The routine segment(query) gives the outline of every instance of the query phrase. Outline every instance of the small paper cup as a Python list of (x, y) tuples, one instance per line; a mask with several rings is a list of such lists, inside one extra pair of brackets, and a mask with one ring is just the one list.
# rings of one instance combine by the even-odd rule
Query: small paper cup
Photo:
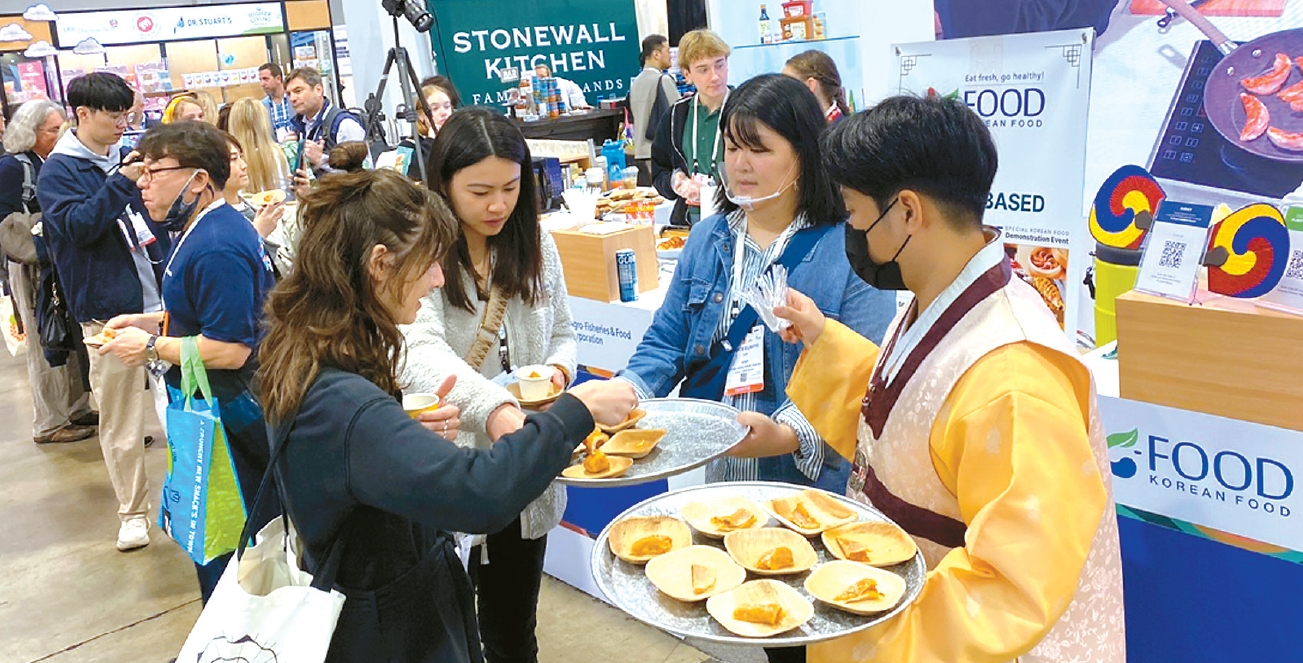
[(519, 382), (521, 398), (526, 401), (540, 401), (550, 396), (553, 388), (552, 379), (556, 371), (555, 367), (543, 365), (529, 365), (517, 369), (515, 376)]
[(422, 413), (433, 411), (439, 407), (441, 403), (440, 397), (434, 394), (420, 393), (404, 394), (402, 405), (408, 416), (417, 420)]

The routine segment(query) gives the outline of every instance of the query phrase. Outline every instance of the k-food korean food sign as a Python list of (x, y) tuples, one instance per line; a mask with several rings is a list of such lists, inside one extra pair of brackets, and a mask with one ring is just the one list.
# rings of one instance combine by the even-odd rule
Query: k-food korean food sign
[(69, 48), (91, 37), (103, 45), (132, 44), (203, 38), (213, 38), (243, 35), (276, 33), (284, 30), (284, 20), (280, 2), (262, 2), (245, 4), (159, 8), (116, 11), (60, 13), (55, 26), (60, 47)]
[(439, 72), (451, 78), (466, 105), (498, 106), (509, 101), (508, 88), (514, 85), (501, 82), (502, 71), (513, 67), (523, 74), (539, 65), (547, 65), (554, 75), (576, 82), (584, 91), (590, 103), (595, 105), (597, 95), (626, 95), (631, 78), (641, 69), (638, 61), (640, 46), (633, 0), (554, 0), (529, 3), (516, 0), (429, 0), (428, 7), (436, 18), (436, 29), (430, 32)]

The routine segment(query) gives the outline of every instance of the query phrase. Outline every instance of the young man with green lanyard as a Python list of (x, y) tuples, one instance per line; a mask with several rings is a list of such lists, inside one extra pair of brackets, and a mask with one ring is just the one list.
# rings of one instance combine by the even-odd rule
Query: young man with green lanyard
[(666, 115), (656, 134), (652, 149), (652, 168), (655, 187), (666, 198), (677, 201), (671, 220), (671, 225), (690, 225), (713, 214), (715, 197), (719, 181), (719, 166), (723, 159), (723, 143), (719, 128), (719, 118), (729, 92), (728, 79), (728, 59), (731, 49), (719, 36), (708, 30), (700, 29), (685, 34), (679, 43), (679, 61), (685, 76), (698, 89), (696, 94), (679, 100)]

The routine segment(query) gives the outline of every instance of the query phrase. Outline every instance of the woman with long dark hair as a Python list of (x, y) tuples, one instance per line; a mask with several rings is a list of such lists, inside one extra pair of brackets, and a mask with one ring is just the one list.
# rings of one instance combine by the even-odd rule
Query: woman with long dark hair
[(489, 451), (460, 448), (408, 416), (401, 406), (404, 341), (399, 325), (414, 323), (425, 296), (444, 282), (440, 263), (456, 238), (456, 225), (445, 203), (396, 172), (380, 170), (328, 175), (301, 203), (304, 231), (294, 272), (280, 283), (267, 302), (268, 333), (260, 351), (262, 399), (278, 460), (273, 466), (288, 514), (305, 542), (306, 570), (316, 572), (337, 539), (343, 546), (336, 585), (347, 597), (332, 640), (328, 661), (468, 662), (482, 660), (470, 582), (457, 556), (451, 532), (487, 533), (502, 530), (569, 463), (571, 452), (598, 421), (616, 423), (636, 404), (631, 390), (584, 384), (561, 396), (547, 412), (530, 416)]
[[(559, 255), (551, 237), (540, 229), (530, 151), (523, 135), (509, 119), (488, 109), (472, 108), (455, 112), (434, 140), (427, 170), (428, 188), (449, 202), (461, 231), (442, 263), (447, 283), (426, 297), (415, 324), (405, 330), (409, 349), (404, 377), (416, 389), (431, 391), (451, 374), (458, 380), (447, 400), (461, 408), (463, 432), (457, 443), (473, 448), (488, 449), (503, 435), (516, 429), (526, 419), (516, 400), (504, 386), (518, 366), (550, 365), (555, 388), (564, 388), (575, 374), (577, 347)], [(536, 617), (547, 533), (559, 523), (566, 504), (564, 487), (554, 484), (504, 528), (488, 535), (486, 542), (472, 550), (469, 569), (477, 591), (482, 640), (489, 663), (530, 662), (537, 660)]]

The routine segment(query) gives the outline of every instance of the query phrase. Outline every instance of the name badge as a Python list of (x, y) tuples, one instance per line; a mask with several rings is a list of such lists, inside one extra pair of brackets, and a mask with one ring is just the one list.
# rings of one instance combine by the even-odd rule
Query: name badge
[(119, 218), (118, 223), (124, 237), (127, 241), (129, 247), (133, 252), (139, 247), (144, 248), (158, 241), (141, 215), (133, 209), (127, 208), (127, 217), (130, 222), (130, 227)]
[(731, 396), (760, 392), (764, 389), (764, 348), (763, 344), (765, 329), (762, 325), (755, 325), (734, 353), (733, 360), (726, 378), (725, 394)]

